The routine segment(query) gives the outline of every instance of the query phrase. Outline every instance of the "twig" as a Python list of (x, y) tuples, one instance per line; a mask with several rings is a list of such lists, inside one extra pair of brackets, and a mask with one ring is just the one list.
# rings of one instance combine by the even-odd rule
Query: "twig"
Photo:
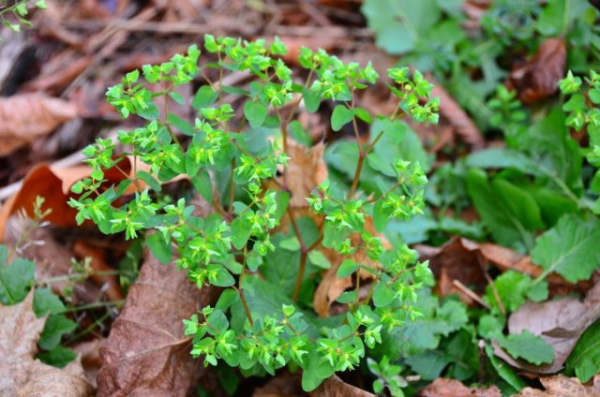
[(489, 310), (491, 310), (491, 308), (489, 304), (488, 304), (480, 297), (461, 282), (457, 279), (453, 280), (453, 285), (455, 286), (468, 296), (477, 302), (482, 306), (488, 309)]

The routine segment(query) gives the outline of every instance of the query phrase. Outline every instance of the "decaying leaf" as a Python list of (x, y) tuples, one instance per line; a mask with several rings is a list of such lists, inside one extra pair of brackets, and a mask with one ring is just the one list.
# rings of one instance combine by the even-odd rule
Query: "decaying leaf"
[(521, 361), (513, 359), (497, 345), (494, 346), (496, 355), (508, 362), (511, 366), (530, 372), (540, 374), (548, 374), (555, 373), (562, 369), (566, 360), (584, 331), (600, 317), (600, 284), (597, 284), (593, 289), (589, 291), (583, 303), (575, 298), (566, 298), (539, 303), (527, 303), (510, 316), (508, 323), (509, 333), (518, 334), (525, 330), (539, 336), (555, 349), (555, 358), (553, 363), (541, 366), (534, 366)]
[(286, 371), (279, 374), (265, 385), (254, 390), (252, 397), (307, 397), (309, 393), (303, 392), (301, 384), (301, 372), (291, 373)]
[(600, 397), (600, 385), (596, 382), (591, 386), (585, 386), (581, 384), (577, 378), (568, 378), (561, 375), (539, 378), (545, 390), (543, 391), (529, 387), (524, 389), (514, 397)]
[(184, 336), (183, 319), (187, 319), (211, 301), (213, 289), (207, 288), (200, 290), (188, 280), (186, 272), (177, 270), (175, 266), (160, 264), (147, 250), (145, 260), (136, 283), (130, 288), (123, 311), (113, 324), (110, 335), (101, 349), (102, 366), (98, 374), (98, 396), (187, 396), (201, 372), (201, 360), (194, 360), (190, 353), (192, 339)]
[(487, 397), (501, 397), (502, 395), (499, 389), (493, 385), (487, 388), (470, 388), (461, 383), (460, 381), (452, 379), (438, 378), (432, 383), (420, 391), (417, 395), (419, 397), (456, 397), (460, 396)]
[[(53, 210), (44, 220), (58, 226), (76, 226), (75, 218), (77, 211), (70, 207), (67, 203), (72, 194), (70, 191), (72, 186), (78, 181), (89, 176), (92, 170), (89, 166), (83, 165), (61, 168), (40, 164), (32, 169), (26, 176), (18, 193), (6, 201), (0, 210), (0, 241), (2, 241), (5, 231), (6, 223), (10, 216), (21, 210), (25, 210), (29, 216), (33, 217), (33, 205), (38, 195), (45, 198), (44, 208)], [(106, 186), (116, 185), (124, 179), (124, 175), (116, 167), (105, 171)], [(125, 173), (133, 177), (133, 159), (125, 158), (118, 165)], [(146, 170), (147, 166), (139, 161), (136, 170)], [(126, 194), (135, 192), (135, 186), (132, 184)]]
[(78, 114), (78, 107), (73, 103), (40, 95), (18, 95), (12, 97), (0, 98), (0, 156), (5, 156), (26, 145), (34, 140), (51, 132), (63, 122), (74, 119)]
[(375, 397), (375, 395), (371, 393), (358, 388), (343, 382), (340, 378), (334, 375), (333, 376), (324, 381), (317, 389), (310, 393), (310, 397)]
[(533, 103), (552, 95), (557, 91), (559, 80), (563, 78), (565, 74), (566, 58), (566, 48), (564, 39), (560, 38), (549, 38), (542, 43), (533, 57), (524, 64), (516, 67), (512, 71), (509, 77), (508, 85), (510, 89), (516, 89), (519, 94), (519, 99), (524, 103), (528, 104)]
[(86, 397), (92, 395), (92, 388), (85, 378), (79, 359), (73, 362), (63, 369), (49, 366), (33, 358), (37, 351), (37, 341), (44, 327), (45, 318), (37, 319), (32, 309), (33, 293), (30, 293), (24, 301), (16, 305), (10, 306), (0, 306), (0, 351), (0, 396), (9, 396), (37, 397), (48, 396), (75, 397)]

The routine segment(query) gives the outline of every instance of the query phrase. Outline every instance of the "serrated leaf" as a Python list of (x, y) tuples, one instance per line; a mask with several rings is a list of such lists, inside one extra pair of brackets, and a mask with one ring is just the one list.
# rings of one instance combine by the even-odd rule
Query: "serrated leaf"
[(58, 346), (61, 340), (62, 336), (71, 332), (77, 327), (78, 324), (68, 319), (63, 315), (50, 315), (47, 319), (42, 333), (38, 342), (39, 346), (46, 350), (51, 350)]
[(524, 329), (521, 334), (512, 334), (508, 336), (499, 338), (497, 340), (500, 346), (508, 352), (515, 359), (521, 358), (535, 365), (548, 364), (553, 362), (555, 354), (554, 349), (541, 338)]
[(597, 246), (600, 239), (600, 223), (592, 221), (584, 221), (572, 215), (562, 217), (555, 227), (545, 232), (542, 236), (538, 238), (535, 247), (531, 253), (533, 262), (543, 267), (546, 273), (556, 272), (569, 281), (574, 283), (580, 280), (588, 279), (594, 271), (600, 267), (600, 251)]
[(595, 375), (600, 372), (600, 321), (597, 321), (585, 331), (579, 340), (566, 362), (566, 372), (569, 374), (575, 373), (577, 377), (582, 383), (586, 383)]
[(343, 105), (337, 105), (334, 109), (331, 118), (331, 126), (333, 130), (337, 132), (343, 128), (343, 126), (347, 124), (353, 120), (354, 114), (352, 110)]

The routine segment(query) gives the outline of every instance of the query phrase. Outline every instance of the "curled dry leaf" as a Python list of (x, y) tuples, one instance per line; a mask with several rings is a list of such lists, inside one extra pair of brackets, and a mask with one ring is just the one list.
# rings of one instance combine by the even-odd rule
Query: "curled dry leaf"
[[(45, 197), (44, 209), (49, 209), (53, 211), (44, 219), (56, 226), (72, 226), (76, 225), (75, 217), (78, 212), (66, 203), (72, 195), (71, 188), (76, 182), (89, 176), (92, 170), (90, 166), (80, 165), (63, 168), (42, 164), (33, 168), (26, 176), (19, 191), (5, 202), (0, 211), (0, 242), (5, 234), (6, 223), (11, 215), (23, 210), (31, 217), (33, 216), (33, 206), (37, 196)], [(105, 171), (106, 186), (116, 185), (126, 177), (115, 167)], [(118, 165), (126, 174), (133, 178), (133, 169), (146, 170), (147, 166), (139, 161), (137, 167), (133, 167), (133, 159), (125, 158)], [(133, 183), (126, 193), (130, 194), (136, 191)]]
[(201, 308), (211, 302), (213, 289), (199, 289), (187, 279), (187, 273), (176, 269), (173, 265), (162, 265), (146, 250), (144, 263), (136, 283), (130, 288), (123, 311), (113, 324), (111, 332), (101, 351), (102, 366), (98, 374), (98, 396), (186, 396), (192, 390), (201, 371), (201, 360), (195, 360), (190, 354), (192, 339), (184, 335), (183, 319), (188, 319)]
[(455, 397), (462, 396), (485, 397), (501, 397), (502, 395), (500, 390), (494, 385), (487, 388), (471, 388), (466, 386), (459, 381), (452, 379), (438, 378), (432, 383), (420, 391), (417, 395), (419, 397)]
[(544, 391), (528, 387), (524, 389), (514, 397), (600, 397), (600, 385), (597, 381), (591, 386), (583, 386), (577, 378), (568, 378), (561, 375), (539, 378), (545, 390)]
[(548, 374), (555, 373), (562, 369), (564, 364), (583, 332), (600, 317), (600, 283), (587, 293), (583, 302), (575, 298), (567, 298), (539, 303), (528, 302), (510, 316), (508, 323), (509, 333), (514, 334), (520, 334), (523, 330), (527, 330), (543, 339), (555, 349), (555, 360), (550, 364), (539, 366), (534, 366), (508, 356), (496, 343), (494, 346), (495, 354), (517, 368), (537, 374)]
[(40, 397), (44, 396), (77, 397), (92, 396), (92, 388), (85, 378), (79, 359), (73, 362), (63, 369), (49, 366), (33, 358), (37, 351), (37, 341), (44, 327), (45, 318), (37, 319), (32, 309), (33, 293), (30, 293), (24, 301), (16, 305), (10, 306), (0, 306), (0, 317), (2, 321), (0, 325), (0, 385), (0, 395), (7, 396)]
[(454, 128), (459, 136), (474, 149), (480, 149), (485, 145), (485, 141), (480, 131), (468, 115), (444, 89), (431, 76), (427, 76), (427, 78), (434, 86), (431, 96), (440, 98), (440, 104), (439, 111), (441, 116), (448, 120), (448, 121)]
[(531, 104), (554, 94), (558, 88), (558, 82), (565, 76), (566, 58), (566, 46), (563, 38), (551, 38), (544, 41), (540, 46), (534, 56), (522, 65), (514, 67), (509, 77), (507, 84), (510, 89), (516, 89), (519, 94), (519, 99), (526, 104)]
[(78, 114), (78, 107), (73, 103), (40, 95), (33, 95), (25, 94), (0, 99), (0, 156), (5, 156), (39, 138), (50, 133), (63, 122), (74, 119)]
[(340, 378), (334, 375), (333, 376), (324, 381), (317, 389), (310, 393), (310, 397), (375, 397), (375, 395), (371, 393), (358, 388), (343, 382)]

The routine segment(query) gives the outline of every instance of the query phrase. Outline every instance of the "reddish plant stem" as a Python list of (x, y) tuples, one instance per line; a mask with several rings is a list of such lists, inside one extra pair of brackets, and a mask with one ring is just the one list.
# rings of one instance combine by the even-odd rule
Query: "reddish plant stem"
[(306, 261), (308, 252), (306, 249), (302, 249), (301, 254), (299, 271), (294, 290), (292, 299), (295, 303), (297, 301), (300, 291), (306, 266)]

